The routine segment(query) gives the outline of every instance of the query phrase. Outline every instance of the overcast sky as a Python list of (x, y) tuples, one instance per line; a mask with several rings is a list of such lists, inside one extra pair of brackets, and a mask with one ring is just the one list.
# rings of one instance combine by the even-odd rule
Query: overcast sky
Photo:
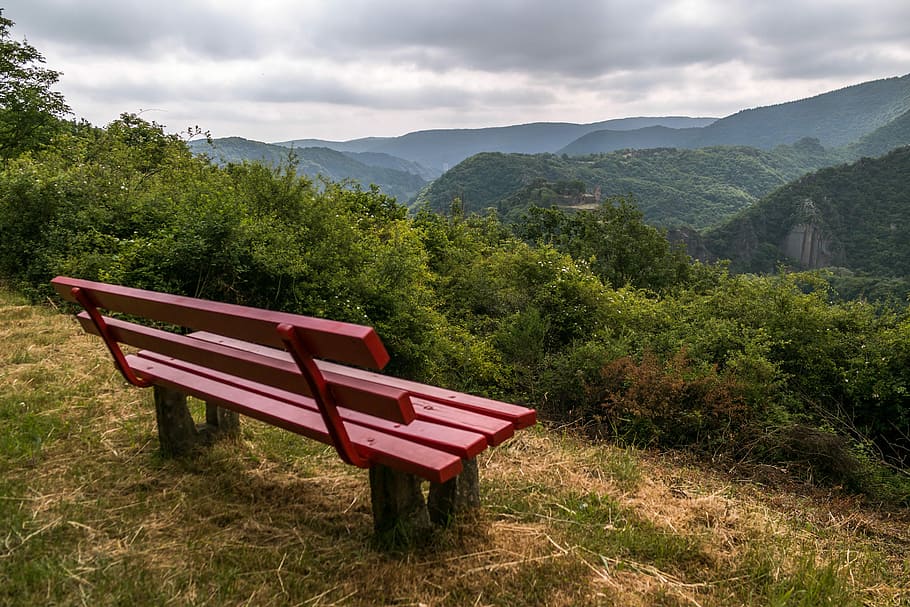
[(45, 56), (48, 66), (64, 73), (58, 86), (77, 116), (103, 126), (123, 112), (139, 112), (177, 132), (196, 124), (218, 137), (237, 135), (266, 142), (312, 137), (339, 140), (368, 136), (393, 136), (420, 129), (496, 126), (539, 121), (590, 122), (629, 116), (725, 116), (741, 109), (802, 98), (865, 81), (910, 73), (910, 0), (412, 0), (0, 0), (4, 16), (14, 21), (13, 37), (25, 38)]

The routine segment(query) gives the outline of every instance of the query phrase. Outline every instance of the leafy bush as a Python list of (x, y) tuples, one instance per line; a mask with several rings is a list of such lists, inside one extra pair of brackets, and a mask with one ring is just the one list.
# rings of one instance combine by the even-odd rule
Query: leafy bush
[(647, 353), (639, 363), (627, 356), (614, 360), (603, 369), (603, 380), (607, 392), (602, 404), (602, 420), (614, 432), (636, 444), (649, 445), (680, 446), (696, 445), (701, 448), (715, 449), (728, 445), (746, 427), (756, 421), (745, 391), (732, 374), (722, 373), (713, 366), (698, 368), (687, 356), (684, 349), (662, 364), (652, 353)]

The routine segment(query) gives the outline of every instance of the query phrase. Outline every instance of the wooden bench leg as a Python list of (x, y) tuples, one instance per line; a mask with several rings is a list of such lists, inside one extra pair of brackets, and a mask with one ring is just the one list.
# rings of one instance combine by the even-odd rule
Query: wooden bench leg
[(382, 465), (373, 465), (369, 471), (372, 509), (374, 518), (374, 529), (378, 537), (393, 543), (409, 543), (419, 539), (431, 529), (426, 503), (420, 487), (421, 479), (415, 475), (394, 470)]
[(189, 412), (186, 395), (179, 391), (159, 386), (154, 386), (154, 396), (160, 447), (165, 455), (174, 457), (188, 455), (201, 446), (209, 445), (219, 438), (235, 438), (239, 436), (239, 415), (235, 412), (224, 409), (210, 403), (206, 403), (206, 423), (197, 425)]
[(460, 475), (442, 484), (431, 483), (427, 501), (428, 513), (431, 521), (436, 524), (445, 526), (451, 523), (458, 513), (464, 512), (478, 507), (480, 503), (479, 494), (479, 475), (476, 459), (462, 459), (463, 470)]

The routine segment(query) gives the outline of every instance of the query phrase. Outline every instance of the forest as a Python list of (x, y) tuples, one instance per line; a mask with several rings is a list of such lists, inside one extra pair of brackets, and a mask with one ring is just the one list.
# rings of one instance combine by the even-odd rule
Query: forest
[[(910, 315), (906, 307), (835, 299), (828, 281), (818, 272), (733, 275), (725, 263), (697, 263), (669, 243), (662, 231), (646, 223), (638, 200), (608, 196), (594, 207), (573, 212), (533, 206), (510, 223), (471, 213), (457, 197), (447, 209), (410, 209), (377, 189), (306, 177), (289, 165), (277, 168), (249, 162), (219, 166), (191, 154), (186, 141), (205, 133), (169, 134), (163, 126), (128, 113), (102, 128), (69, 120), (64, 100), (49, 91), (56, 73), (39, 66), (6, 81), (0, 101), (0, 275), (6, 285), (39, 302), (52, 298), (48, 280), (59, 274), (373, 325), (391, 351), (391, 373), (537, 407), (547, 422), (575, 425), (594, 440), (608, 439), (635, 446), (682, 449), (717, 460), (774, 464), (799, 478), (848, 489), (875, 503), (910, 505), (910, 408)], [(13, 414), (14, 403), (0, 403), (0, 419)]]
[(700, 230), (717, 224), (756, 202), (776, 188), (812, 170), (843, 162), (849, 157), (843, 151), (823, 148), (817, 140), (804, 138), (791, 145), (781, 145), (771, 150), (743, 147), (723, 146), (695, 149), (660, 148), (627, 150), (580, 156), (545, 154), (530, 155), (493, 153), (478, 154), (462, 162), (431, 183), (416, 198), (415, 203), (443, 212), (454, 197), (461, 198), (467, 210), (480, 213), (493, 209), (506, 221), (516, 219), (531, 206), (574, 206), (577, 201), (560, 198), (547, 190), (554, 184), (567, 181), (580, 181), (588, 192), (600, 191), (605, 196), (634, 196), (648, 223), (664, 227), (689, 226)]

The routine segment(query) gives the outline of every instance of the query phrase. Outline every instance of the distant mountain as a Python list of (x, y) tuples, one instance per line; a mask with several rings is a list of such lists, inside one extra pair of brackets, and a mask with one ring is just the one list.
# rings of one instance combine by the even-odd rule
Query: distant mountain
[(910, 74), (905, 76), (872, 81), (829, 92), (805, 99), (776, 105), (744, 110), (700, 128), (644, 128), (631, 132), (617, 133), (615, 129), (592, 131), (562, 148), (560, 152), (572, 155), (609, 152), (625, 148), (677, 147), (694, 148), (721, 145), (740, 145), (769, 149), (781, 144), (790, 144), (806, 136), (817, 139), (826, 147), (840, 147), (845, 146), (899, 118), (910, 110)]
[[(255, 161), (276, 167), (295, 159), (298, 170), (313, 178), (320, 175), (335, 181), (350, 179), (366, 187), (375, 184), (386, 194), (404, 202), (413, 197), (428, 181), (420, 174), (427, 171), (406, 161), (376, 154), (344, 153), (326, 148), (314, 147), (295, 149), (234, 137), (213, 140), (211, 145), (205, 140), (190, 141), (190, 149), (197, 154), (205, 154), (215, 162), (222, 164)], [(413, 166), (414, 173), (406, 169)]]
[(720, 120), (705, 128), (699, 141), (699, 145), (748, 145), (763, 148), (790, 143), (804, 137), (815, 137), (826, 147), (844, 146), (885, 125), (910, 110), (910, 74), (904, 76), (872, 81), (851, 86), (802, 100), (742, 111)]
[(607, 129), (621, 131), (660, 126), (675, 128), (688, 128), (705, 126), (714, 122), (717, 118), (660, 117), (635, 117), (609, 120), (590, 124), (560, 123), (535, 123), (509, 126), (473, 129), (440, 129), (411, 132), (400, 137), (361, 139), (344, 142), (327, 142), (319, 140), (294, 140), (276, 144), (285, 146), (304, 147), (313, 143), (341, 151), (372, 152), (384, 153), (418, 163), (441, 173), (474, 154), (485, 152), (528, 153), (556, 152), (574, 140), (590, 132)]
[(698, 137), (701, 132), (702, 128), (687, 128), (681, 129), (662, 126), (653, 126), (629, 131), (605, 130), (598, 130), (585, 135), (557, 151), (572, 156), (576, 156), (609, 152), (625, 149), (678, 148), (695, 148)]
[(816, 140), (805, 139), (792, 146), (781, 146), (770, 151), (741, 147), (716, 147), (693, 150), (664, 148), (644, 150), (629, 150), (585, 157), (565, 157), (552, 154), (531, 155), (492, 153), (478, 154), (464, 161), (427, 186), (415, 200), (414, 205), (426, 204), (435, 211), (447, 211), (455, 198), (461, 199), (463, 208), (470, 213), (493, 208), (506, 220), (516, 217), (531, 205), (575, 207), (596, 204), (598, 197), (632, 194), (648, 222), (669, 227), (683, 225), (700, 228), (714, 224), (752, 204), (774, 189), (811, 170), (844, 161), (843, 153), (824, 149)]
[(369, 151), (374, 147), (391, 138), (375, 137), (368, 137), (345, 141), (335, 141), (316, 139), (302, 139), (279, 142), (274, 142), (273, 145), (296, 148), (321, 147), (343, 152), (365, 152)]
[(368, 166), (380, 167), (397, 170), (417, 175), (428, 181), (437, 178), (441, 173), (418, 163), (384, 153), (374, 152), (355, 152), (345, 151), (344, 154), (349, 157)]
[(850, 154), (856, 158), (866, 156), (873, 157), (880, 156), (898, 147), (910, 144), (910, 112), (909, 110), (895, 120), (866, 135), (848, 147)]
[(706, 233), (703, 244), (714, 257), (731, 259), (731, 268), (738, 271), (773, 271), (778, 263), (787, 263), (801, 268), (840, 267), (879, 276), (910, 277), (910, 170), (910, 147), (902, 147), (876, 159), (864, 158), (852, 164), (824, 169), (807, 175), (777, 190), (719, 227)]

